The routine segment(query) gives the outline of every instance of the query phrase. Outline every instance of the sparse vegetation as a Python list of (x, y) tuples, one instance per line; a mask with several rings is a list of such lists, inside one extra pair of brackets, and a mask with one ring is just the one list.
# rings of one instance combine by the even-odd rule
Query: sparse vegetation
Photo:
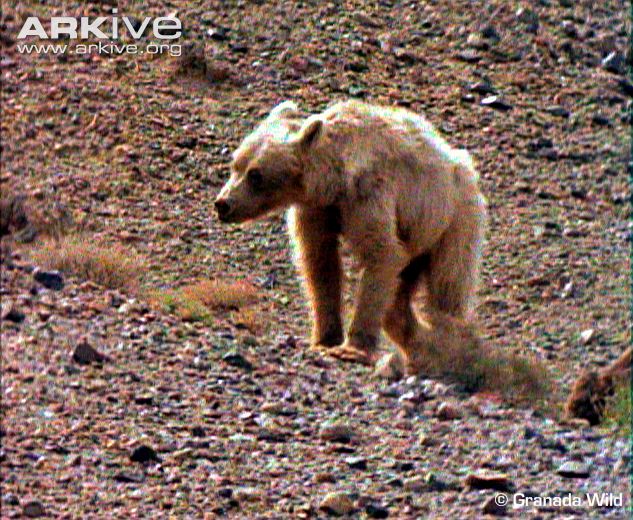
[(64, 237), (46, 239), (41, 242), (34, 243), (31, 250), (31, 255), (38, 264), (48, 269), (52, 269), (76, 276), (81, 280), (90, 281), (111, 289), (122, 289), (132, 292), (138, 289), (142, 272), (142, 262), (139, 256), (131, 249), (120, 244), (105, 244), (85, 235), (69, 235)]
[(614, 396), (606, 401), (605, 414), (605, 424), (616, 428), (623, 437), (631, 437), (632, 416), (631, 395), (631, 387), (627, 380), (626, 384), (619, 384), (616, 388)]
[(259, 298), (256, 288), (244, 281), (229, 282), (223, 281), (201, 280), (178, 289), (165, 291), (152, 291), (148, 296), (149, 301), (186, 321), (199, 321), (211, 324), (214, 318), (214, 314), (223, 313), (234, 313), (236, 323), (256, 334), (261, 329), (255, 312), (248, 308), (258, 302)]

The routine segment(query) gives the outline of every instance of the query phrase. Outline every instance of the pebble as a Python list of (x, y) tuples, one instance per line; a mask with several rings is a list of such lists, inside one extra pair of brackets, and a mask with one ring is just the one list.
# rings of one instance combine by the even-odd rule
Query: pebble
[(400, 356), (395, 353), (390, 353), (380, 358), (375, 367), (374, 374), (375, 376), (392, 381), (400, 380), (404, 375), (404, 364)]
[(352, 469), (365, 470), (367, 469), (367, 460), (361, 457), (349, 457), (345, 459), (346, 464)]
[(452, 404), (444, 402), (439, 405), (436, 412), (436, 416), (441, 420), (455, 420), (461, 418), (462, 412), (458, 407)]
[(492, 95), (486, 97), (482, 99), (480, 103), (482, 106), (486, 106), (497, 110), (504, 111), (508, 111), (512, 109), (512, 105), (508, 104), (499, 97), (500, 96)]
[(86, 365), (94, 363), (101, 363), (107, 360), (107, 357), (99, 352), (91, 346), (88, 342), (84, 340), (78, 344), (73, 353), (72, 357), (73, 361), (79, 364)]
[(502, 473), (481, 472), (478, 472), (467, 475), (465, 482), (466, 486), (472, 489), (492, 489), (500, 491), (506, 491), (510, 489), (511, 483), (507, 475)]
[(321, 502), (319, 506), (319, 509), (329, 514), (340, 516), (350, 514), (354, 509), (354, 505), (352, 501), (345, 493), (339, 492), (333, 492), (326, 495)]
[(48, 289), (54, 290), (58, 291), (63, 289), (64, 285), (64, 279), (62, 275), (59, 271), (44, 271), (37, 268), (33, 273), (33, 279)]
[(587, 329), (583, 331), (582, 331), (580, 335), (580, 338), (583, 344), (587, 344), (591, 342), (595, 335), (595, 330), (593, 329)]
[(347, 443), (351, 441), (355, 435), (352, 429), (347, 424), (336, 422), (326, 422), (321, 426), (319, 434), (320, 438), (327, 441), (336, 442)]
[(558, 468), (557, 473), (563, 477), (570, 478), (588, 478), (590, 474), (589, 467), (585, 464), (581, 462), (573, 461), (567, 461)]
[(44, 507), (39, 501), (33, 501), (26, 504), (23, 508), (23, 515), (30, 518), (35, 518), (45, 516), (45, 511)]
[(2, 496), (2, 502), (9, 505), (19, 505), (20, 503), (19, 499), (16, 494), (11, 493), (7, 493)]
[(507, 514), (507, 504), (500, 505), (495, 497), (489, 497), (484, 503), (482, 508), (482, 512), (484, 515), (499, 516), (503, 516)]
[(8, 312), (4, 315), (3, 319), (10, 321), (17, 324), (22, 323), (26, 318), (26, 314), (21, 311), (13, 307), (11, 307)]
[(368, 504), (365, 508), (365, 512), (369, 518), (380, 519), (384, 519), (389, 517), (389, 513), (388, 509), (378, 504)]
[(158, 461), (160, 460), (155, 450), (147, 445), (142, 445), (134, 449), (134, 450), (130, 456), (130, 460), (133, 462), (137, 462), (142, 463), (152, 461)]
[(620, 75), (624, 75), (626, 72), (626, 60), (623, 54), (619, 52), (615, 51), (609, 54), (602, 60), (602, 64), (603, 68), (608, 71)]
[(223, 361), (228, 364), (248, 371), (252, 370), (254, 368), (252, 363), (248, 360), (241, 354), (236, 351), (231, 351), (226, 354), (222, 357)]

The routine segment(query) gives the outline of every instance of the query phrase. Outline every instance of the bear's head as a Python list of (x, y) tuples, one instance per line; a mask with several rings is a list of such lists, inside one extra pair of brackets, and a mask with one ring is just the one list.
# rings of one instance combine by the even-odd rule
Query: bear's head
[(234, 153), (231, 165), (231, 176), (216, 198), (215, 207), (219, 219), (224, 222), (238, 223), (259, 218), (273, 211), (284, 209), (303, 200), (305, 192), (304, 187), (305, 153), (321, 130), (322, 121), (317, 118), (310, 118), (303, 122), (300, 118), (296, 104), (290, 102), (284, 102), (273, 109), (267, 118), (245, 139)]

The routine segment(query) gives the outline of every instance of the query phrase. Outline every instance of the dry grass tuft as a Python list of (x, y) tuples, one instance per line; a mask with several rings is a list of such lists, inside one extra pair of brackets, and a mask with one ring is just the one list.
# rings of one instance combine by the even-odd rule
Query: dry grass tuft
[(221, 281), (204, 280), (188, 285), (180, 289), (185, 298), (195, 300), (212, 310), (238, 310), (243, 307), (251, 305), (257, 302), (259, 298), (257, 288), (244, 281), (229, 282)]
[(223, 312), (234, 313), (235, 322), (254, 333), (260, 332), (262, 327), (257, 314), (251, 307), (260, 300), (257, 288), (244, 281), (231, 282), (207, 280), (202, 280), (185, 286), (180, 289), (163, 292), (154, 292), (149, 297), (151, 303), (161, 306), (169, 312), (173, 313), (186, 321), (201, 321), (207, 323), (212, 323), (214, 313)]
[(90, 281), (110, 289), (122, 289), (132, 292), (138, 289), (139, 283), (139, 274), (142, 270), (142, 263), (139, 257), (134, 251), (119, 244), (108, 245), (97, 242), (92, 238), (82, 235), (70, 235), (52, 239), (48, 239), (40, 243), (34, 243), (31, 252), (33, 259), (44, 268), (57, 270), (77, 277), (86, 281)]

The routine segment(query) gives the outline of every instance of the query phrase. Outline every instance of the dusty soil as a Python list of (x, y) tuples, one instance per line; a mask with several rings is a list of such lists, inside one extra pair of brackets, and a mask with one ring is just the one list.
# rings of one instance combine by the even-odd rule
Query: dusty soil
[[(625, 1), (547, 0), (526, 3), (449, 1), (443, 2), (173, 2), (118, 2), (119, 16), (160, 16), (175, 11), (185, 27), (186, 57), (18, 53), (16, 37), (27, 15), (108, 16), (109, 4), (7, 2), (2, 12), (0, 73), (2, 78), (2, 192), (24, 192), (40, 204), (68, 207), (77, 228), (104, 243), (123, 243), (143, 258), (139, 291), (113, 290), (65, 274), (63, 290), (47, 289), (33, 278), (32, 247), (16, 242), (2, 266), (2, 517), (179, 517), (284, 518), (325, 516), (338, 509), (363, 518), (480, 518), (486, 511), (517, 518), (628, 517), (630, 456), (628, 441), (610, 425), (593, 428), (563, 421), (558, 405), (581, 368), (608, 365), (630, 344), (630, 214), (628, 176), (631, 85), (625, 75), (629, 26)], [(245, 227), (223, 227), (212, 217), (211, 202), (226, 178), (230, 150), (277, 101), (294, 98), (308, 113), (349, 96), (423, 111), (452, 144), (469, 149), (478, 163), (491, 217), (477, 317), (482, 335), (498, 349), (537, 357), (548, 365), (557, 387), (548, 409), (511, 406), (494, 395), (467, 395), (451, 385), (421, 377), (393, 383), (374, 378), (367, 368), (344, 365), (306, 350), (309, 320), (281, 216)], [(192, 323), (148, 303), (146, 292), (174, 289), (200, 278), (247, 281), (259, 287), (258, 326), (249, 331), (229, 311)], [(498, 492), (490, 486), (531, 496), (584, 496), (585, 492), (624, 493), (624, 505), (607, 509), (587, 506), (496, 508), (489, 502)], [(85, 340), (106, 357), (100, 362), (77, 363), (72, 354)], [(477, 484), (481, 470), (504, 474), (496, 484)], [(11, 309), (25, 315), (21, 322), (6, 316)], [(578, 467), (559, 472), (564, 462)]]

